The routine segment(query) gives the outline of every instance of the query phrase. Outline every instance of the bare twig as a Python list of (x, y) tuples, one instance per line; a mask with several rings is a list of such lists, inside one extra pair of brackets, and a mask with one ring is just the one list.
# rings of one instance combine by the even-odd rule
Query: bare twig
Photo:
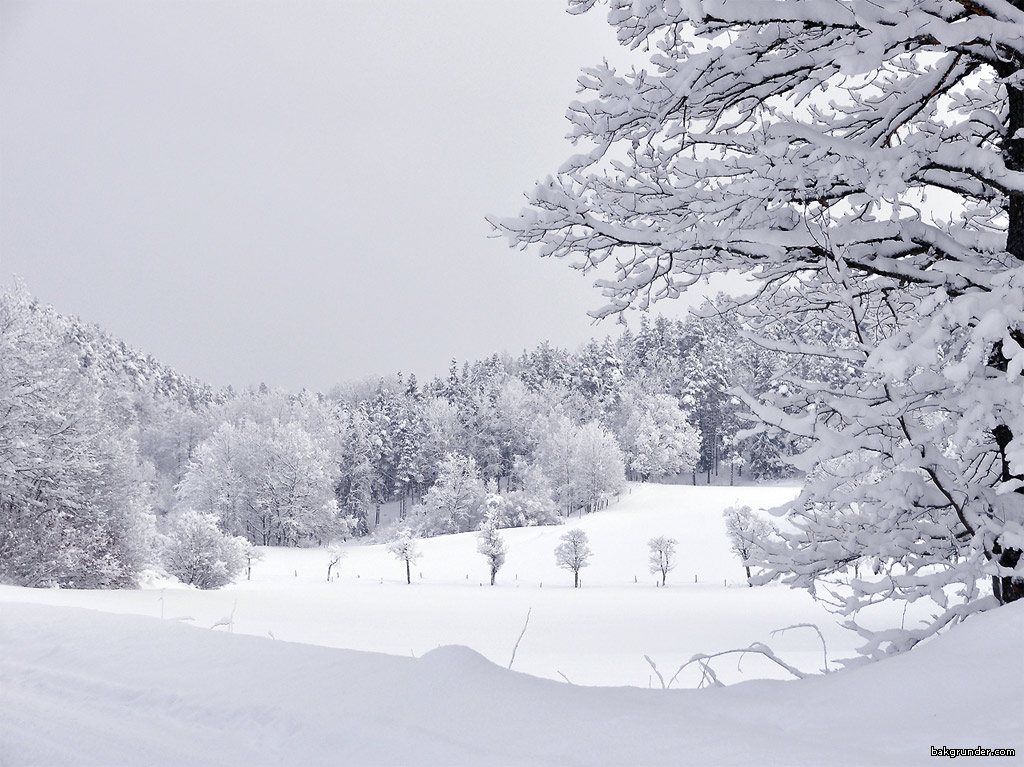
[(653, 660), (647, 655), (644, 655), (643, 657), (651, 667), (658, 678), (661, 685), (662, 689), (667, 689), (667, 687), (664, 679)]
[[(667, 687), (671, 685), (685, 668), (695, 663), (701, 664), (703, 668), (709, 668), (705, 662), (714, 658), (734, 654), (740, 654), (741, 658), (748, 653), (760, 654), (772, 661), (797, 678), (806, 678), (808, 675), (783, 661), (768, 646), (761, 643), (756, 642), (744, 649), (737, 649), (708, 654), (699, 653), (695, 655), (688, 661), (680, 666), (669, 681)], [(722, 686), (720, 681), (717, 686)]]
[(829, 673), (826, 641), (821, 631), (815, 624), (807, 623), (801, 623), (774, 630), (770, 632), (771, 636), (783, 633), (791, 629), (802, 628), (810, 628), (816, 632), (821, 642), (823, 650), (824, 672)]
[(703, 660), (699, 662), (702, 669), (702, 679), (699, 687), (703, 687), (706, 682), (712, 684), (716, 687), (723, 687), (724, 685), (719, 679), (707, 660)]
[(571, 686), (573, 686), (573, 684), (565, 674), (560, 671), (555, 671)]
[(528, 626), (530, 615), (532, 611), (532, 606), (528, 610), (524, 624), (520, 634), (515, 643), (507, 669), (511, 670), (516, 654), (518, 648)]

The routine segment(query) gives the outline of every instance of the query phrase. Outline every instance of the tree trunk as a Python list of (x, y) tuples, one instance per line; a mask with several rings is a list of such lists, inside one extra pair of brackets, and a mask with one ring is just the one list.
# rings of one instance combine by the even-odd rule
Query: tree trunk
[(490, 585), (493, 586), (495, 585), (496, 572), (498, 572), (496, 570), (492, 568), (491, 571)]
[[(993, 593), (1001, 604), (1007, 604), (1024, 598), (1024, 579), (1007, 576), (992, 576)], [(1012, 548), (1002, 549), (997, 543), (994, 547), (994, 554), (998, 556), (997, 562), (1001, 567), (1014, 568), (1019, 563), (1022, 553), (1020, 549)]]
[(407, 580), (407, 584), (411, 585), (411, 572), (410, 561), (406, 558)]
[(749, 565), (745, 565), (746, 576), (748, 583), (748, 587), (753, 587), (753, 585), (750, 581), (751, 577), (751, 573)]
[[(1003, 160), (1008, 170), (1024, 172), (1024, 138), (1019, 137), (1024, 129), (1024, 92), (1018, 87), (1007, 87), (1009, 119), (1002, 150)], [(1008, 191), (1008, 214), (1007, 251), (1019, 261), (1024, 261), (1024, 193)], [(1024, 578), (1009, 576), (993, 576), (993, 593), (1002, 605), (1024, 598)], [(1011, 473), (1006, 454), (1006, 448), (1015, 436), (1005, 424), (1000, 424), (992, 431), (1001, 454), (1003, 481), (1024, 478)], [(1021, 559), (1022, 551), (1018, 548), (1003, 548), (997, 543), (993, 546), (992, 555), (1001, 567), (1015, 568)], [(1005, 373), (1009, 364), (999, 341), (995, 346), (990, 356), (989, 365)], [(1019, 342), (1024, 341), (1024, 333), (1018, 328), (1010, 328), (1010, 334)], [(1023, 488), (1018, 488), (1017, 493), (1024, 492)], [(1020, 7), (1020, 2), (1012, 4)]]
[(578, 588), (579, 586), (579, 571), (575, 569), (574, 574), (574, 588)]

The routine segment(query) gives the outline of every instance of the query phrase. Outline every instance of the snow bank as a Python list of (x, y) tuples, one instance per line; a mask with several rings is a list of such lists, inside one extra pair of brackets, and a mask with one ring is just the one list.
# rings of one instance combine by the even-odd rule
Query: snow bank
[(9, 767), (33, 765), (291, 765), (588, 765), (694, 764), (705, 765), (935, 765), (930, 746), (1021, 747), (1020, 712), (1024, 703), (1019, 638), (1024, 630), (1024, 605), (1008, 606), (977, 617), (907, 655), (864, 667), (800, 681), (755, 681), (721, 689), (672, 691), (573, 687), (501, 669), (467, 648), (445, 647), (417, 659), (319, 647), (200, 629), (158, 619), (28, 604), (0, 603), (0, 764)]

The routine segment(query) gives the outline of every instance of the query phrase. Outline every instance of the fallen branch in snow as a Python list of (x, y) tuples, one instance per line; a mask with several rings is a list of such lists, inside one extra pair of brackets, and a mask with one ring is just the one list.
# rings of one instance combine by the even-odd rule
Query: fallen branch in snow
[[(666, 690), (673, 683), (684, 669), (695, 663), (700, 663), (706, 676), (710, 668), (707, 664), (709, 660), (727, 655), (736, 654), (744, 655), (748, 653), (760, 654), (777, 664), (795, 677), (800, 679), (807, 678), (807, 674), (786, 663), (773, 652), (769, 646), (756, 642), (744, 649), (734, 649), (711, 654), (700, 653), (695, 655), (688, 661), (680, 666), (668, 683)], [(711, 681), (718, 686), (723, 686), (716, 676)]]
[(212, 630), (222, 626), (226, 627), (228, 629), (228, 633), (233, 633), (234, 621), (234, 616), (237, 606), (237, 599), (233, 604), (232, 610), (229, 616), (223, 617), (214, 623), (210, 628)]
[(570, 679), (561, 671), (555, 671), (567, 682), (570, 686), (574, 686)]
[(516, 654), (519, 645), (524, 635), (528, 625), (531, 612), (533, 607), (529, 607), (523, 627), (515, 643), (507, 669), (511, 670)]
[(816, 632), (821, 642), (823, 650), (824, 668), (824, 673), (829, 673), (830, 671), (828, 666), (827, 649), (826, 641), (821, 631), (815, 624), (809, 623), (799, 623), (779, 629), (776, 629), (770, 632), (771, 637), (777, 634), (782, 634), (791, 629), (802, 628), (810, 628)]
[(702, 669), (702, 678), (700, 684), (698, 685), (698, 689), (703, 688), (706, 683), (710, 683), (717, 687), (723, 687), (725, 686), (719, 679), (706, 659), (699, 662)]

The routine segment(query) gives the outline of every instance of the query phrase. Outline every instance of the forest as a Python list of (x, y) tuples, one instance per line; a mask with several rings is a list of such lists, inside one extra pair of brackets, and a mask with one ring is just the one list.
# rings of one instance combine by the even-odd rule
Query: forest
[(676, 478), (680, 482), (726, 484), (791, 476), (792, 440), (752, 424), (735, 388), (757, 393), (784, 385), (778, 375), (790, 362), (749, 340), (735, 315), (718, 311), (713, 301), (685, 321), (643, 316), (636, 333), (629, 329), (571, 352), (543, 343), (514, 357), (504, 354), (450, 365), (449, 374), (421, 383), (413, 373), (339, 384), (327, 393), (288, 392), (263, 386), (247, 391), (218, 390), (176, 372), (94, 327), (39, 303), (20, 285), (0, 296), (0, 405), (6, 414), (0, 429), (0, 581), (23, 586), (130, 587), (141, 570), (163, 566), (189, 581), (199, 578), (185, 562), (197, 550), (211, 550), (235, 572), (256, 546), (310, 546), (372, 533), (380, 522), (381, 505), (397, 503), (397, 517), (419, 537), (476, 530), (491, 516), (499, 528), (549, 524), (602, 508), (631, 480)]

